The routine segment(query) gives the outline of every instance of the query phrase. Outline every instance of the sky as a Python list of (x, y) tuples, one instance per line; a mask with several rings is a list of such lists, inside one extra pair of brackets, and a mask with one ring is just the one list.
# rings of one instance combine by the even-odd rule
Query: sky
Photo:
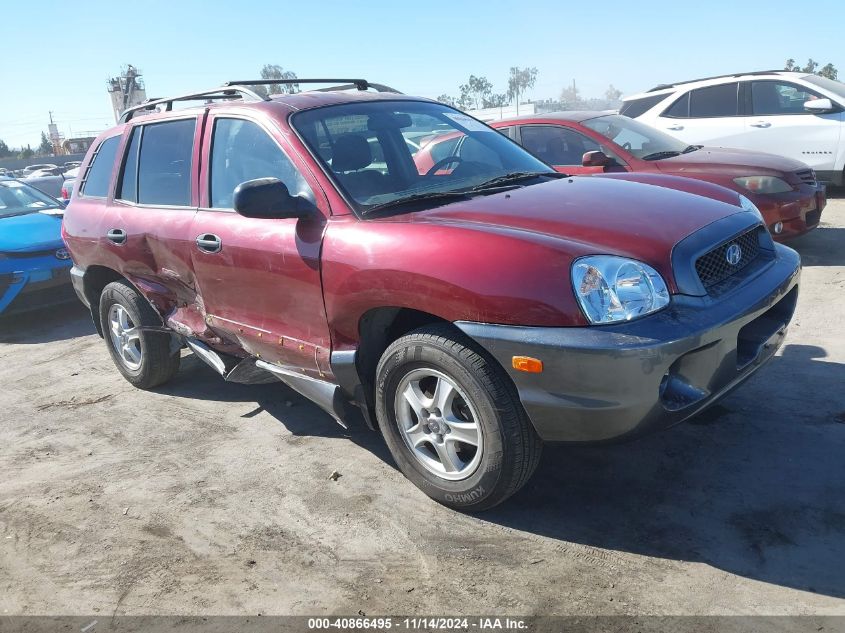
[(99, 0), (21, 2), (0, 0), (0, 28), (4, 51), (0, 65), (0, 138), (12, 147), (37, 146), (51, 114), (65, 136), (103, 129), (114, 123), (105, 82), (130, 63), (142, 71), (148, 96), (161, 97), (214, 87), (227, 80), (257, 78), (263, 64), (277, 64), (304, 77), (350, 76), (387, 84), (407, 94), (434, 97), (444, 93), (456, 96), (470, 74), (488, 77), (497, 93), (506, 92), (509, 67), (537, 67), (537, 82), (526, 98), (558, 98), (563, 87), (575, 81), (583, 97), (601, 97), (611, 83), (627, 96), (661, 83), (734, 72), (778, 68), (790, 57), (804, 64), (810, 56), (823, 65), (831, 61), (845, 77), (845, 44), (841, 30), (841, 0), (819, 0), (800, 6), (780, 0), (672, 2), (656, 1), (571, 2), (564, 0), (499, 1), (453, 0), (398, 1), (180, 0), (123, 3)]

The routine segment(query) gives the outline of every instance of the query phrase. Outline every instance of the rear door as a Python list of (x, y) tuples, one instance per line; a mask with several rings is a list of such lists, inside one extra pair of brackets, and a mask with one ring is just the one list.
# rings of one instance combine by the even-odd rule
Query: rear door
[(739, 95), (740, 82), (729, 82), (690, 90), (679, 97), (664, 110), (654, 123), (656, 127), (690, 144), (697, 144), (721, 147), (741, 147), (740, 143), (745, 129), (745, 124), (741, 113)]
[[(202, 205), (195, 218), (191, 232), (195, 239), (191, 247), (193, 265), (206, 321), (210, 329), (225, 340), (235, 342), (254, 356), (318, 377), (328, 370), (330, 340), (321, 287), (320, 252), (322, 237), (329, 212), (326, 200), (304, 163), (298, 159), (279, 131), (267, 123), (242, 116), (209, 116), (203, 142)], [(314, 204), (314, 215), (305, 219), (258, 219), (241, 217), (233, 209), (233, 191), (242, 182), (265, 177), (275, 177), (284, 182), (292, 194), (303, 196)]]
[(819, 171), (833, 171), (841, 133), (842, 113), (812, 114), (804, 110), (804, 102), (825, 97), (821, 94), (801, 85), (781, 80), (756, 80), (747, 83), (747, 107), (750, 115), (745, 118), (745, 133), (742, 139), (742, 148), (782, 155), (805, 163)]
[(120, 261), (121, 272), (153, 301), (171, 325), (181, 324), (194, 331), (203, 327), (195, 309), (196, 294), (191, 262), (190, 229), (197, 206), (196, 188), (192, 180), (193, 166), (196, 162), (198, 120), (196, 115), (136, 125), (129, 130), (120, 159), (120, 168), (110, 206), (105, 244)]

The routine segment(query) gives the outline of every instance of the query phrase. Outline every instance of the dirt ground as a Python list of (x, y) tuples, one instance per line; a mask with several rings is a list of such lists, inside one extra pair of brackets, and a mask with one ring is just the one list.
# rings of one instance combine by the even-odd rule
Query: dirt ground
[(717, 407), (689, 423), (631, 444), (599, 448), (549, 448), (533, 481), (506, 505), (480, 516), (465, 516), (436, 505), (400, 476), (378, 436), (362, 427), (344, 430), (314, 406), (281, 385), (245, 386), (225, 383), (197, 359), (187, 354), (177, 380), (154, 393), (135, 390), (119, 376), (81, 305), (0, 323), (0, 615), (27, 614), (367, 614), (845, 614), (845, 199), (841, 195), (824, 210), (822, 227), (794, 243), (805, 264), (797, 313), (781, 352), (764, 370)]

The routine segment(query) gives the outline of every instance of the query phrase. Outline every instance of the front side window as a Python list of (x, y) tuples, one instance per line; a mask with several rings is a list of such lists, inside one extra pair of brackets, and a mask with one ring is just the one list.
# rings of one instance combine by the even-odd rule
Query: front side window
[(441, 104), (413, 101), (379, 101), (322, 107), (303, 111), (292, 116), (292, 124), (322, 163), (326, 171), (364, 214), (375, 207), (393, 206), (425, 196), (459, 196), (495, 178), (536, 173), (558, 175), (550, 168), (488, 126), (464, 114)]
[(821, 97), (821, 95), (803, 87), (791, 83), (776, 81), (751, 81), (752, 107), (753, 114), (758, 116), (769, 115), (806, 114), (804, 103)]
[(107, 197), (112, 170), (120, 138), (116, 136), (104, 140), (98, 148), (86, 173), (81, 190), (81, 195), (92, 197)]
[(313, 201), (313, 193), (303, 177), (279, 146), (259, 125), (248, 120), (229, 118), (216, 118), (214, 126), (211, 155), (210, 194), (211, 208), (233, 208), (233, 194), (236, 187), (246, 181), (268, 177), (274, 177), (282, 181), (293, 196), (299, 195)]
[(592, 151), (603, 151), (599, 144), (588, 137), (573, 130), (558, 126), (538, 126), (524, 126), (521, 130), (522, 145), (537, 157), (552, 165), (581, 166), (584, 153)]
[(191, 206), (191, 180), (193, 147), (196, 119), (190, 118), (151, 124), (141, 126), (140, 148), (138, 158), (137, 202), (141, 204), (172, 206)]
[(583, 121), (582, 124), (608, 139), (637, 158), (644, 160), (660, 160), (697, 150), (700, 146), (692, 146), (648, 125), (621, 115), (606, 115)]

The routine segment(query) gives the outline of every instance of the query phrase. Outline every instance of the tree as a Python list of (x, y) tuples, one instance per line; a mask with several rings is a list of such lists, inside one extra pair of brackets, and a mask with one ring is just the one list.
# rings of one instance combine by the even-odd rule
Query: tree
[(20, 159), (25, 159), (32, 158), (35, 154), (35, 153), (28, 144), (27, 147), (20, 152), (17, 157)]
[(460, 86), (461, 96), (460, 102), (464, 103), (469, 102), (476, 109), (482, 108), (485, 100), (492, 93), (492, 83), (485, 77), (477, 77), (471, 74), (467, 83)]
[[(259, 85), (254, 87), (257, 93), (265, 97), (270, 94), (293, 94), (300, 91), (299, 84), (275, 84)], [(285, 79), (283, 80), (297, 79), (296, 73), (292, 71), (285, 71), (281, 66), (273, 64), (265, 64), (260, 71), (260, 75), (262, 79)]]
[(580, 90), (577, 88), (574, 79), (572, 85), (562, 89), (560, 98), (567, 109), (574, 109), (581, 106), (583, 103), (580, 96)]
[(435, 100), (444, 104), (452, 107), (456, 107), (457, 103), (454, 98), (446, 94), (442, 94)]
[(53, 146), (45, 132), (42, 131), (41, 135), (40, 144), (37, 150), (36, 150), (38, 154), (43, 155), (48, 155), (52, 154), (53, 150)]
[(508, 90), (507, 94), (509, 98), (515, 101), (517, 108), (517, 115), (519, 111), (519, 103), (520, 95), (535, 85), (538, 71), (536, 67), (528, 68), (528, 67), (521, 69), (517, 67), (511, 67), (508, 82)]
[(509, 96), (505, 93), (499, 94), (495, 93), (484, 99), (483, 107), (487, 108), (502, 107), (509, 103)]
[(611, 83), (605, 93), (605, 98), (609, 101), (613, 102), (618, 101), (621, 97), (623, 93), (619, 90), (612, 85)]
[(10, 157), (13, 153), (5, 142), (0, 138), (0, 158)]
[(784, 70), (788, 71), (808, 73), (814, 74), (834, 80), (837, 79), (838, 72), (831, 62), (824, 66), (817, 72), (816, 70), (820, 64), (811, 58), (803, 68), (794, 61), (793, 57), (785, 61)]

